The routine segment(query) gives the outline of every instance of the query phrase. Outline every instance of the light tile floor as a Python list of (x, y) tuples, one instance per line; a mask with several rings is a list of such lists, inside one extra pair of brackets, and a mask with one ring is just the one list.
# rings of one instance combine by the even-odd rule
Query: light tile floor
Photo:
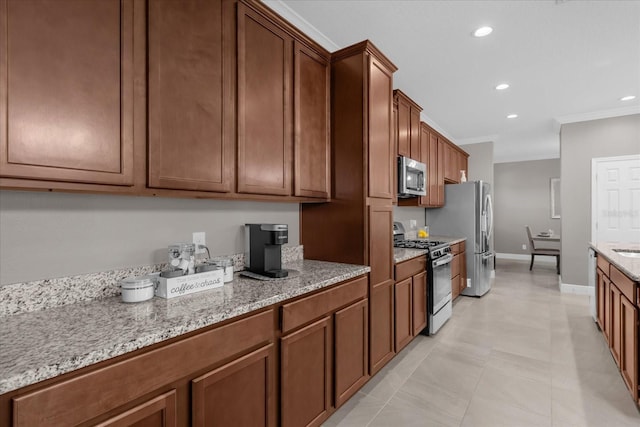
[(339, 426), (563, 426), (640, 426), (640, 413), (626, 388), (602, 335), (590, 316), (588, 296), (559, 294), (557, 277), (554, 265), (537, 263), (530, 273), (527, 262), (500, 260), (492, 290), (482, 298), (459, 297), (454, 305), (453, 316), (434, 337), (418, 336), (323, 425), (328, 427)]

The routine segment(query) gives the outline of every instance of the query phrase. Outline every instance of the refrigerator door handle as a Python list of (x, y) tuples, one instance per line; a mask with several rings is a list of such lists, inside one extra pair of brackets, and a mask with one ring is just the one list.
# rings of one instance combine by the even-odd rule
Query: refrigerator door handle
[(488, 219), (487, 242), (488, 244), (492, 235), (493, 225), (493, 212), (491, 196), (490, 194), (487, 194), (487, 210), (486, 214)]

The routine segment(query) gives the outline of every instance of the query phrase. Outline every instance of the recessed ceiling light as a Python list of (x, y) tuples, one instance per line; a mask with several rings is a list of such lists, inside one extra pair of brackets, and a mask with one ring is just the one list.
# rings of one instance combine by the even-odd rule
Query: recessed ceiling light
[(494, 88), (497, 90), (504, 90), (508, 88), (509, 88), (509, 84), (503, 83), (498, 85)]
[(519, 116), (516, 114), (510, 114), (506, 117), (509, 119), (517, 118)]
[(490, 34), (493, 30), (493, 28), (486, 26), (482, 27), (481, 27), (475, 30), (473, 34), (476, 37), (484, 37)]
[(632, 100), (636, 98), (636, 96), (632, 95), (628, 95), (630, 96), (625, 96), (619, 99), (622, 101), (627, 101)]

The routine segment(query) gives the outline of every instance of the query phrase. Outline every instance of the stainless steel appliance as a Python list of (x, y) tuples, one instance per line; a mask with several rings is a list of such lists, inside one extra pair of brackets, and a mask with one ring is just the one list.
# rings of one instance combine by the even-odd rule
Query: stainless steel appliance
[(281, 263), (281, 249), (282, 245), (288, 242), (288, 226), (285, 224), (245, 224), (245, 268), (251, 272), (263, 276), (274, 278), (283, 278), (288, 276), (288, 271), (283, 269)]
[(433, 234), (466, 238), (468, 283), (466, 288), (460, 293), (469, 296), (481, 296), (487, 293), (491, 287), (491, 273), (493, 266), (494, 253), (491, 246), (491, 239), (493, 227), (493, 214), (490, 190), (490, 184), (482, 181), (466, 182), (468, 183), (445, 185), (445, 204), (443, 208), (428, 210), (427, 221)]
[(427, 276), (428, 290), (427, 297), (428, 319), (428, 325), (422, 333), (429, 335), (434, 334), (441, 328), (452, 315), (451, 261), (453, 257), (449, 243), (429, 240), (408, 240), (404, 239), (404, 229), (401, 223), (394, 223), (394, 247), (400, 248), (417, 249), (423, 249), (427, 250)]
[(398, 156), (398, 197), (404, 198), (427, 195), (426, 188), (426, 184), (427, 168), (426, 164), (420, 162), (403, 156)]

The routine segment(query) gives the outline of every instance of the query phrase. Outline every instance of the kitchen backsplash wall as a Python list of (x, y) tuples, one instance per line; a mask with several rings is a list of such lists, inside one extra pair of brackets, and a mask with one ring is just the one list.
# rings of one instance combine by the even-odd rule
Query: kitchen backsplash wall
[(299, 204), (285, 203), (184, 199), (10, 191), (0, 191), (0, 285), (38, 280), (162, 263), (167, 259), (167, 246), (172, 243), (192, 241), (192, 232), (206, 231), (206, 241), (212, 256), (244, 252), (244, 235), (242, 226), (246, 223), (283, 223), (289, 225), (289, 245), (299, 245)]
[(416, 227), (421, 227), (425, 226), (425, 208), (415, 207), (407, 207), (393, 206), (393, 219), (398, 222), (402, 222), (405, 228), (406, 232), (406, 238), (412, 239), (416, 239), (416, 229), (411, 230), (409, 226), (411, 220), (416, 220)]

